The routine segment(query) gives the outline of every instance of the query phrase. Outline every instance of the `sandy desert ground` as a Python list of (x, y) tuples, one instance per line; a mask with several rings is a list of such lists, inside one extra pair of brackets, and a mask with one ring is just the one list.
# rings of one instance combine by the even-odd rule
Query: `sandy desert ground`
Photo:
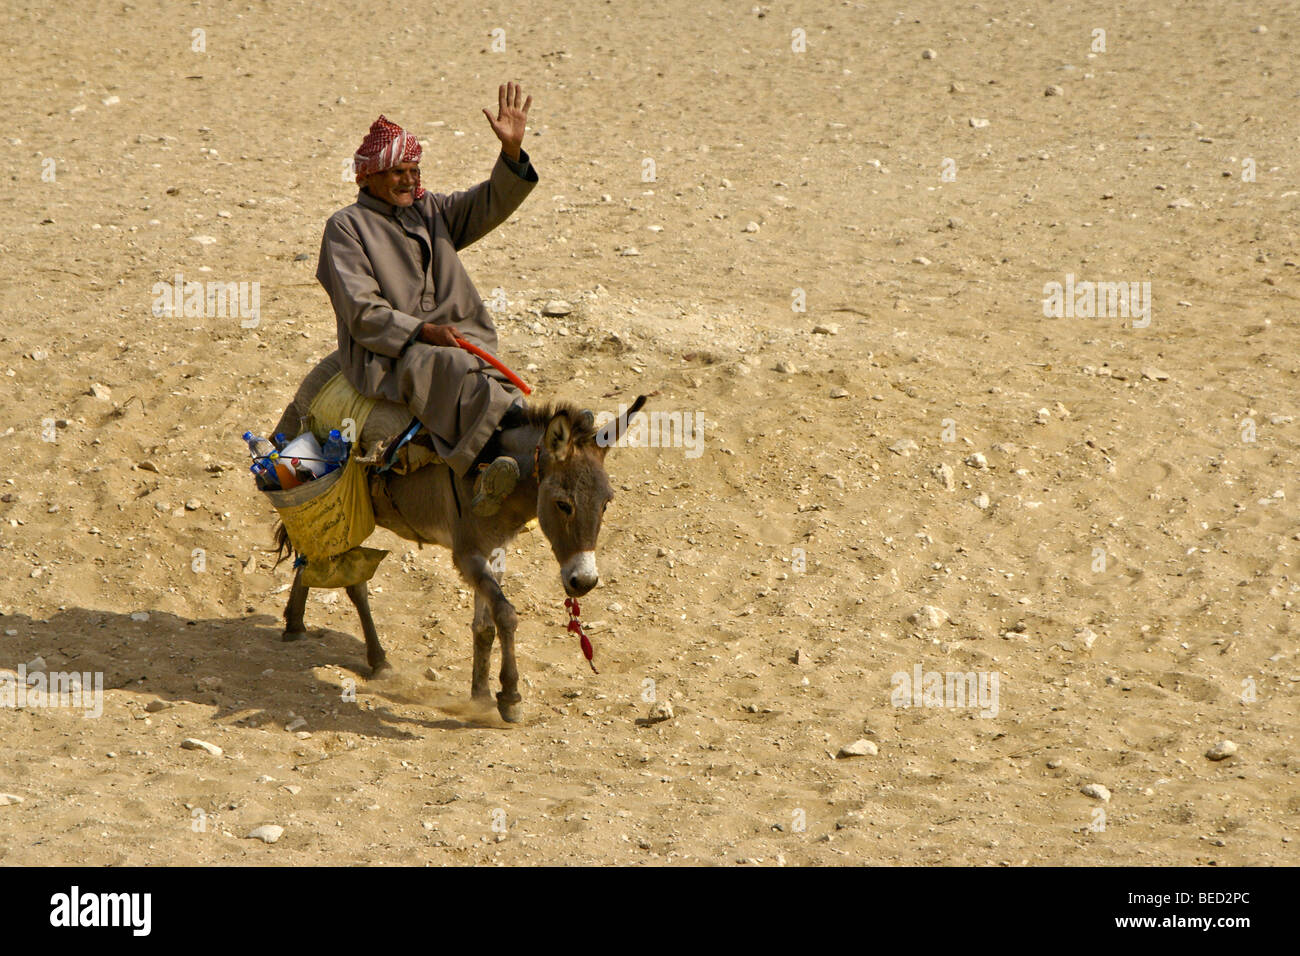
[[(103, 673), (103, 715), (36, 706), (1, 711), (0, 818), (0, 862), (10, 864), (1032, 864), (1265, 865), (1300, 861), (1297, 454), (1297, 100), (1296, 11), (1285, 0), (1085, 3), (542, 3), (110, 2), (77, 7), (1, 2), (4, 216), (0, 247), (0, 449), (0, 669), (43, 658), (49, 671)], [(509, 78), (535, 97), (526, 144), (542, 180), (511, 221), (462, 255), (484, 297), (502, 288), (501, 357), (548, 397), (611, 411), (637, 394), (703, 421), (703, 448), (620, 448), (608, 458), (617, 496), (601, 538), (602, 586), (583, 601), (602, 672), (591, 674), (569, 634), (554, 559), (537, 531), (518, 538), (504, 585), (518, 608), (527, 719), (514, 727), (469, 705), (471, 598), (444, 554), (377, 531), (369, 543), (394, 550), (374, 578), (372, 601), (397, 679), (368, 683), (357, 618), (342, 593), (313, 592), (306, 642), (279, 642), (288, 566), (272, 569), (269, 510), (250, 483), (238, 434), (271, 427), (309, 365), (334, 348), (335, 320), (313, 274), (323, 221), (356, 195), (340, 169), (380, 111), (425, 138), (424, 185), (447, 192), (485, 179), (498, 147), (480, 111)], [(153, 316), (154, 283), (258, 282), (262, 319)], [(1150, 283), (1150, 316), (1044, 316), (1045, 284), (1073, 281)], [(897, 706), (895, 674), (917, 670), (997, 676), (996, 715), (970, 706)], [(276, 844), (246, 838), (261, 823), (285, 828)], [(650, 724), (648, 687), (675, 715)], [(555, 297), (575, 305), (564, 319), (540, 314)], [(221, 757), (180, 747), (187, 737), (219, 745)], [(1238, 749), (1224, 761), (1205, 754), (1226, 739)], [(860, 739), (877, 753), (836, 757)]]

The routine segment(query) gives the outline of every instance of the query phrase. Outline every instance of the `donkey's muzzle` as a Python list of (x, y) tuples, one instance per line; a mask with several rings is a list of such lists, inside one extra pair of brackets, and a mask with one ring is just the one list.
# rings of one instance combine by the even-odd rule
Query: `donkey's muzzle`
[(561, 576), (566, 594), (571, 597), (578, 597), (586, 594), (597, 585), (599, 578), (593, 551), (584, 551), (576, 554), (562, 565)]

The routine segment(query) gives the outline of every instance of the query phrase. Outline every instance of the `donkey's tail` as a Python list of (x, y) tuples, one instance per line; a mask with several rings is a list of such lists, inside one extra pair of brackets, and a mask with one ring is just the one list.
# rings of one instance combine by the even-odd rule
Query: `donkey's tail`
[(294, 555), (294, 550), (288, 532), (282, 521), (277, 520), (274, 532), (274, 541), (277, 559), (273, 567), (277, 567), (285, 558)]

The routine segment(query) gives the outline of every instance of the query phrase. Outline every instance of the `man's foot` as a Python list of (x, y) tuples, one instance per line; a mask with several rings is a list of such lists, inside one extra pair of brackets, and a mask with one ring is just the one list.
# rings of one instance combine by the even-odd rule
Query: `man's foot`
[(512, 457), (503, 455), (495, 459), (480, 473), (475, 486), (475, 491), (471, 504), (471, 510), (476, 516), (489, 517), (496, 514), (504, 501), (516, 487), (520, 474), (518, 462)]

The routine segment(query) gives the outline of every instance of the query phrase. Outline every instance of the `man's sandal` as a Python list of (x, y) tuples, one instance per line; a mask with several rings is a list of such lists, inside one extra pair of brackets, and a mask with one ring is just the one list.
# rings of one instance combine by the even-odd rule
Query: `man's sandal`
[(476, 516), (489, 517), (496, 514), (504, 501), (517, 485), (520, 475), (519, 465), (513, 457), (501, 456), (492, 461), (479, 475), (474, 496), (471, 502), (471, 510)]

